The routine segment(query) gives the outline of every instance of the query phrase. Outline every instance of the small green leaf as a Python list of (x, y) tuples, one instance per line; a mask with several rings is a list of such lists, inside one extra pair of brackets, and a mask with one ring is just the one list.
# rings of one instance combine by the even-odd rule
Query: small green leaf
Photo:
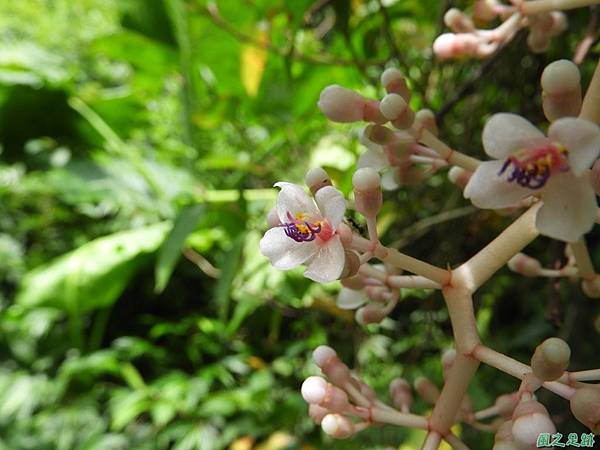
[(178, 216), (172, 229), (159, 251), (155, 269), (155, 292), (159, 293), (163, 291), (167, 284), (178, 260), (181, 254), (181, 250), (187, 237), (193, 232), (203, 211), (202, 205), (194, 205), (183, 209)]
[(229, 251), (222, 267), (221, 268), (221, 274), (216, 287), (215, 297), (219, 310), (221, 320), (228, 318), (229, 310), (230, 295), (233, 281), (240, 265), (242, 253), (246, 236), (246, 232), (236, 237), (232, 247)]

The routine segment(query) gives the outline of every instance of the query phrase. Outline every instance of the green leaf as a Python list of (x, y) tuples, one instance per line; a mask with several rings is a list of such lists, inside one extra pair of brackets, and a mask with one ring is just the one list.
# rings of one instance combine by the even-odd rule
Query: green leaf
[(159, 293), (163, 291), (167, 284), (171, 276), (177, 262), (180, 257), (182, 248), (186, 239), (194, 230), (198, 222), (203, 211), (202, 205), (194, 205), (183, 209), (178, 216), (171, 231), (159, 251), (155, 269), (155, 292)]
[(221, 270), (221, 274), (218, 283), (217, 283), (215, 295), (217, 304), (219, 308), (220, 317), (223, 321), (229, 315), (229, 308), (230, 294), (233, 281), (240, 265), (242, 252), (244, 245), (246, 233), (243, 233), (235, 238), (232, 248), (228, 252)]
[(115, 302), (125, 288), (129, 280), (147, 261), (148, 255), (154, 253), (164, 240), (170, 225), (168, 221), (146, 227), (120, 232), (91, 241), (72, 251), (55, 259), (46, 265), (35, 269), (26, 274), (16, 298), (16, 303), (26, 306), (48, 305), (69, 311), (87, 311), (108, 306)]

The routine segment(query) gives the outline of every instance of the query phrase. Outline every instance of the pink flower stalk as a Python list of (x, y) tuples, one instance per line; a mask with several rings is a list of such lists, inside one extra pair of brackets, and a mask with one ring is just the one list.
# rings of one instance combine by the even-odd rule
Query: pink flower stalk
[(507, 208), (532, 195), (540, 195), (544, 203), (536, 215), (536, 226), (542, 235), (569, 242), (575, 242), (592, 228), (596, 213), (596, 200), (587, 170), (600, 152), (600, 126), (586, 120), (573, 118), (561, 118), (550, 126), (547, 137), (525, 119), (515, 114), (502, 113), (492, 116), (485, 126), (482, 139), (486, 154), (498, 159), (481, 163), (467, 184), (464, 194), (476, 207), (491, 209)]
[(277, 201), (277, 213), (281, 224), (268, 230), (260, 242), (260, 252), (270, 259), (273, 266), (281, 270), (289, 270), (303, 264), (308, 266), (304, 274), (307, 278), (324, 283), (338, 279), (343, 272), (345, 260), (344, 250), (339, 236), (336, 231), (344, 216), (346, 206), (344, 197), (339, 191), (331, 186), (324, 186), (316, 192), (314, 201), (300, 186), (291, 183), (281, 182), (274, 185), (281, 188)]

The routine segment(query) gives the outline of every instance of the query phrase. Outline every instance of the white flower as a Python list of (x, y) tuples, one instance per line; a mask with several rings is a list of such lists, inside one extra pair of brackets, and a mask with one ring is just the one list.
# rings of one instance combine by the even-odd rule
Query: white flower
[(539, 194), (544, 202), (536, 217), (536, 226), (542, 235), (569, 242), (575, 242), (592, 228), (596, 214), (597, 206), (595, 195), (590, 182), (588, 168), (596, 159), (600, 151), (600, 127), (590, 121), (568, 117), (556, 120), (549, 128), (547, 137), (525, 119), (515, 114), (501, 113), (491, 117), (484, 127), (482, 139), (485, 152), (498, 160), (481, 163), (467, 184), (464, 194), (476, 207), (494, 209), (513, 206), (530, 195)]
[(328, 282), (338, 279), (344, 267), (345, 258), (343, 247), (336, 229), (343, 219), (346, 205), (343, 195), (336, 189), (331, 186), (325, 186), (318, 190), (313, 201), (301, 186), (290, 183), (282, 182), (274, 184), (282, 189), (278, 195), (276, 208), (281, 224), (268, 230), (260, 242), (260, 252), (270, 259), (273, 266), (281, 270), (288, 270), (304, 264), (308, 267), (304, 274), (307, 278), (320, 282)]

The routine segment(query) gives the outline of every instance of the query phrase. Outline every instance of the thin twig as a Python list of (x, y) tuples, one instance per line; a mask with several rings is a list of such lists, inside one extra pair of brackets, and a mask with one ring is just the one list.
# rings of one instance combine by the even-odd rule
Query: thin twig
[(473, 93), (477, 84), (483, 78), (491, 71), (500, 58), (500, 57), (507, 45), (503, 45), (480, 66), (473, 77), (463, 84), (461, 88), (457, 91), (455, 95), (451, 98), (439, 108), (436, 114), (436, 121), (439, 127), (446, 114), (458, 103), (465, 98)]
[(390, 245), (390, 247), (399, 249), (405, 246), (412, 240), (419, 237), (431, 227), (435, 225), (462, 217), (471, 214), (476, 211), (476, 208), (472, 206), (467, 206), (441, 212), (437, 214), (418, 221), (411, 226), (405, 229), (401, 237)]
[(578, 65), (582, 63), (590, 49), (600, 36), (600, 30), (598, 29), (598, 25), (600, 13), (600, 7), (595, 6), (590, 8), (591, 12), (586, 34), (577, 47), (573, 58), (573, 62)]
[(196, 265), (203, 273), (212, 278), (218, 279), (220, 275), (221, 271), (213, 266), (206, 258), (197, 252), (190, 248), (184, 248), (181, 253), (190, 261)]
[[(276, 46), (269, 42), (261, 42), (252, 36), (241, 31), (221, 17), (215, 3), (209, 3), (202, 11), (214, 24), (238, 40), (274, 53), (283, 57), (290, 57), (290, 52), (289, 48), (283, 48)], [(356, 59), (346, 59), (328, 56), (313, 55), (309, 55), (302, 53), (295, 49), (291, 56), (295, 59), (314, 64), (325, 65), (329, 65), (352, 66), (357, 64)], [(377, 59), (379, 60), (371, 60), (357, 61), (362, 68), (372, 65), (380, 65), (385, 63), (385, 60)]]
[(378, 0), (379, 11), (383, 19), (384, 24), (383, 31), (393, 56), (401, 65), (402, 59), (401, 54), (398, 47), (395, 42), (393, 37), (392, 30), (391, 20), (386, 7), (384, 5), (382, 0)]

